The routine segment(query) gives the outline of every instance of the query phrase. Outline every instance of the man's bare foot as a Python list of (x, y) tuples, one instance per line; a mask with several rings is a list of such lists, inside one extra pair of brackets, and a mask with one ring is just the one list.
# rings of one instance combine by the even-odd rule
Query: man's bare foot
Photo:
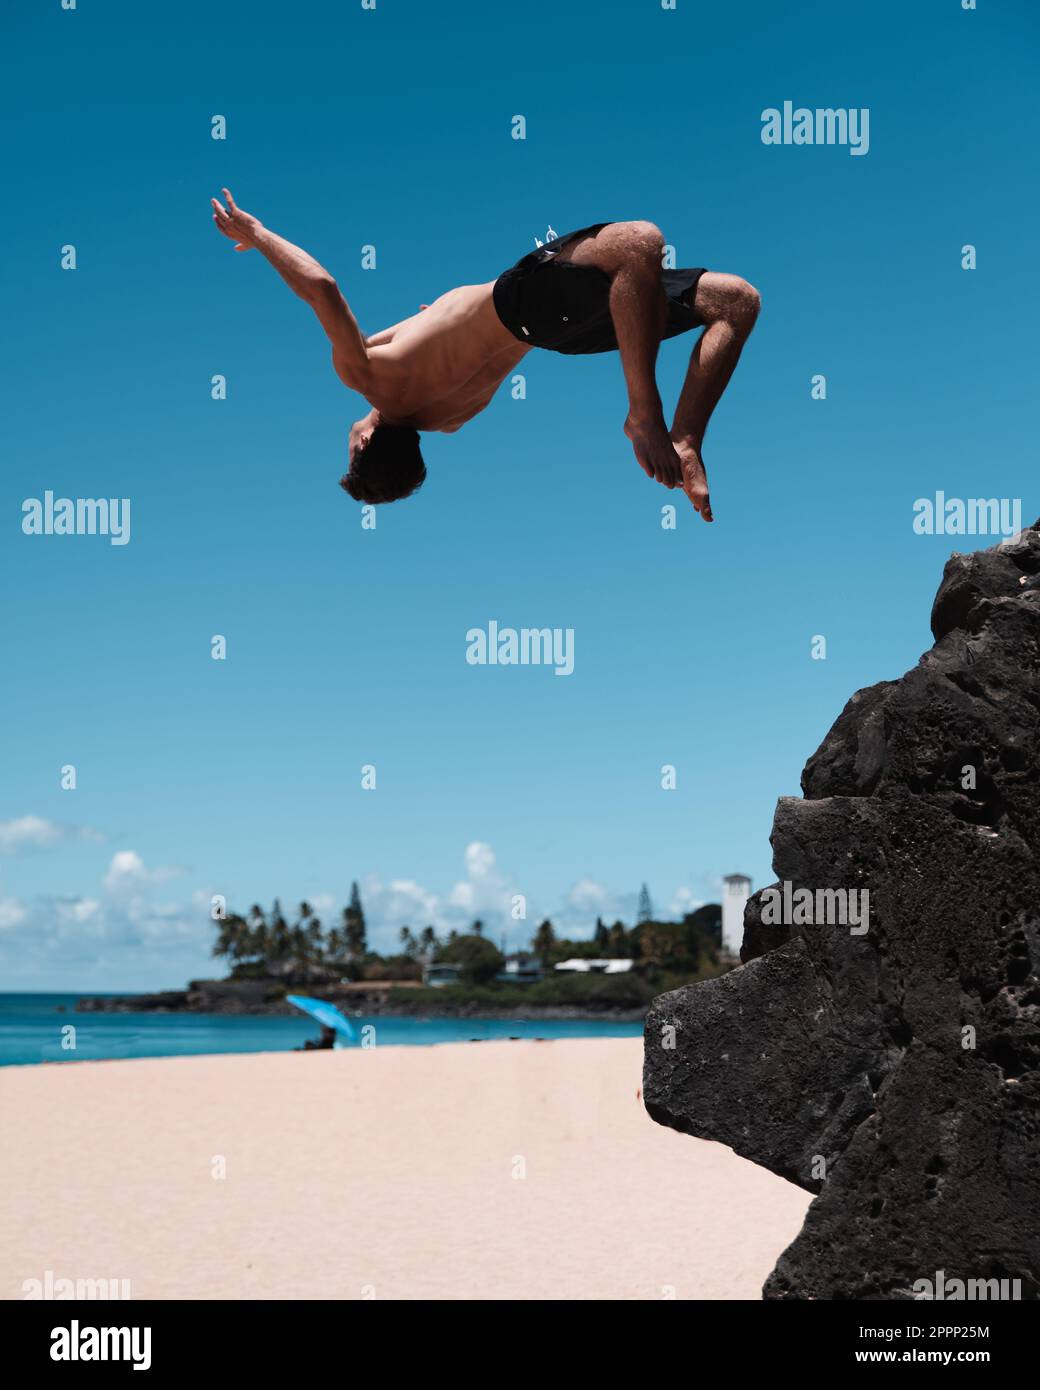
[(682, 486), (682, 467), (681, 460), (663, 422), (647, 424), (630, 415), (625, 421), (624, 432), (631, 442), (638, 462), (648, 476), (670, 489)]
[(673, 447), (681, 462), (682, 468), (682, 486), (695, 508), (706, 522), (712, 522), (714, 518), (711, 508), (706, 474), (699, 445), (687, 438), (672, 438)]

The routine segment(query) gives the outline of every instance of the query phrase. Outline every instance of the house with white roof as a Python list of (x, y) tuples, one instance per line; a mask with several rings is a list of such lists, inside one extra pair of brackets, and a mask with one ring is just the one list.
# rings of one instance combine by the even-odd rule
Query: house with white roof
[(602, 959), (572, 958), (555, 964), (554, 970), (562, 972), (615, 974), (628, 972), (633, 968), (634, 962), (631, 958), (606, 958)]

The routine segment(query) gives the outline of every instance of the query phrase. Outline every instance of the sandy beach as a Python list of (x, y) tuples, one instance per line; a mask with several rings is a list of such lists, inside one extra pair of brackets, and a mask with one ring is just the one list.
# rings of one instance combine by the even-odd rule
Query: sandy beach
[(0, 1073), (0, 1101), (5, 1121), (0, 1297), (20, 1299), (27, 1279), (128, 1279), (133, 1298), (547, 1299), (756, 1299), (776, 1257), (799, 1231), (810, 1196), (715, 1144), (680, 1136), (651, 1122), (638, 1097), (643, 1043), (637, 1038), (371, 1048), (319, 1053), (191, 1057), (5, 1068)]

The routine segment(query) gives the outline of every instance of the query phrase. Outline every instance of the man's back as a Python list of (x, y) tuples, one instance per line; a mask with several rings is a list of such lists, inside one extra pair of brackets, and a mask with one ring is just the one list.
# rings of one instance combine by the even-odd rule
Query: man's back
[[(478, 285), (467, 285), (448, 291), (418, 313), (366, 340), (371, 377), (366, 396), (372, 404), (418, 429), (439, 430), (456, 428), (485, 405), (509, 370), (528, 350), (507, 331), (498, 317), (492, 299), (493, 282)], [(337, 370), (349, 385), (350, 366), (342, 372), (337, 361)]]

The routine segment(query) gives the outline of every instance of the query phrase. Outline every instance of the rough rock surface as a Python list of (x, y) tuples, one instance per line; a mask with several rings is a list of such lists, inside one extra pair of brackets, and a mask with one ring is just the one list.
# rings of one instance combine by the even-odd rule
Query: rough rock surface
[(646, 1023), (644, 1096), (651, 1117), (681, 1131), (727, 1144), (740, 1154), (817, 1194), (800, 1233), (766, 1281), (765, 1298), (896, 1299), (920, 1296), (920, 1279), (1018, 1279), (1023, 1300), (1040, 1296), (1040, 522), (998, 547), (949, 559), (932, 611), (934, 646), (908, 674), (855, 694), (802, 772), (803, 797), (779, 800), (771, 838), (777, 879), (795, 889), (869, 889), (869, 931), (857, 936), (841, 925), (770, 925), (763, 889), (748, 902), (741, 968), (723, 977), (658, 997)]

